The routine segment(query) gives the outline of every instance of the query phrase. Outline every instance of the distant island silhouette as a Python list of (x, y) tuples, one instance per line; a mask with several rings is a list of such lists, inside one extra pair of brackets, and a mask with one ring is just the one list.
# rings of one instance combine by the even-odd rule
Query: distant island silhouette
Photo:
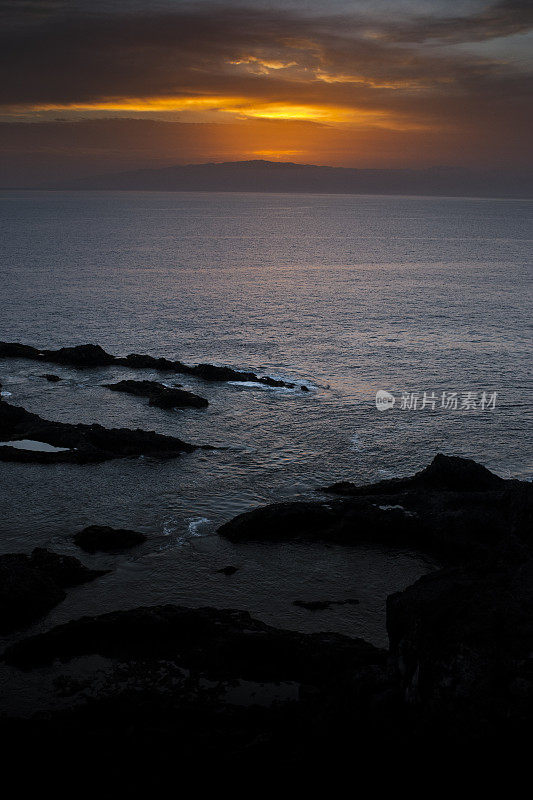
[(361, 194), (402, 194), (529, 198), (533, 196), (533, 173), (528, 171), (514, 172), (498, 170), (473, 170), (456, 167), (433, 167), (418, 169), (363, 169), (259, 160), (181, 165), (153, 169), (142, 169), (109, 174), (96, 175), (53, 185), (48, 184), (42, 187), (47, 189), (166, 191), (333, 193)]

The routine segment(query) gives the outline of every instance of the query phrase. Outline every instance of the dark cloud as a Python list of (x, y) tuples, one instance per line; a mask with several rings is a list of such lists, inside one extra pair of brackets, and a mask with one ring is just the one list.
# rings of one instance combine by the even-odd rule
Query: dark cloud
[[(384, 34), (389, 41), (404, 42), (423, 42), (434, 39), (454, 43), (485, 41), (495, 38), (506, 37), (530, 31), (533, 27), (533, 2), (529, 0), (501, 0), (468, 16), (458, 14), (439, 18), (427, 16), (419, 17), (403, 23), (384, 26)], [(456, 9), (461, 3), (454, 3)]]
[[(505, 0), (472, 17), (419, 20), (393, 26), (389, 23), (369, 26), (368, 20), (305, 17), (301, 14), (217, 6), (180, 7), (172, 14), (157, 15), (135, 14), (125, 15), (55, 16), (52, 22), (43, 16), (40, 24), (9, 30), (0, 39), (0, 57), (4, 73), (10, 77), (0, 87), (1, 104), (92, 102), (105, 97), (127, 96), (134, 97), (196, 93), (251, 93), (260, 97), (301, 98), (327, 94), (331, 102), (338, 102), (339, 95), (352, 102), (368, 102), (372, 93), (361, 88), (340, 89), (339, 85), (311, 86), (315, 71), (339, 71), (376, 82), (375, 99), (383, 100), (379, 85), (389, 82), (435, 86), (438, 95), (474, 88), (479, 92), (490, 91), (491, 80), (500, 88), (503, 80), (509, 92), (513, 76), (509, 67), (497, 60), (457, 54), (438, 55), (406, 42), (436, 37), (465, 41), (508, 33), (531, 23), (531, 7), (516, 0)], [(261, 75), (230, 69), (229, 62), (251, 57), (295, 62), (298, 68)], [(31, 3), (31, 8), (40, 9), (41, 3)]]
[[(371, 135), (380, 143), (380, 159), (397, 159), (415, 143), (419, 153), (432, 150), (439, 161), (453, 161), (453, 149), (470, 157), (503, 158), (512, 150), (513, 157), (527, 159), (525, 142), (531, 121), (530, 80), (523, 63), (491, 55), (490, 40), (527, 32), (533, 25), (533, 3), (505, 0), (490, 4), (439, 3), (440, 14), (420, 16), (419, 10), (432, 4), (416, 5), (417, 14), (393, 16), (368, 12), (337, 16), (291, 10), (202, 3), (130, 3), (102, 4), (26, 1), (11, 3), (0, 0), (0, 12), (6, 22), (0, 35), (0, 61), (5, 78), (0, 85), (0, 104), (7, 114), (12, 107), (98, 103), (110, 98), (183, 97), (209, 96), (240, 98), (250, 102), (300, 104), (383, 112), (395, 118), (390, 132), (380, 132), (355, 134), (321, 126), (306, 128), (307, 152), (325, 152), (329, 140), (333, 161), (348, 159), (351, 135), (353, 151), (369, 144)], [(241, 151), (253, 134), (269, 139), (268, 130), (245, 121), (229, 126), (189, 126), (142, 128), (158, 132), (152, 151), (167, 154), (167, 142), (179, 134), (179, 147), (185, 159), (199, 160), (207, 154), (234, 156), (229, 135), (241, 143)], [(69, 128), (72, 136), (95, 134), (83, 158), (96, 159), (95, 152), (111, 153), (117, 164), (122, 162), (110, 130), (137, 141), (139, 128), (131, 120), (126, 127), (87, 127)], [(67, 122), (46, 127), (47, 135), (57, 142), (58, 153), (66, 150)], [(35, 151), (35, 129), (45, 133), (44, 123), (23, 129), (34, 131), (27, 145), (34, 159), (44, 158), (43, 151)], [(462, 45), (481, 42), (487, 49), (482, 54)], [(132, 146), (129, 151), (132, 161), (146, 157)], [(246, 127), (248, 139), (239, 140), (239, 125)], [(402, 133), (402, 122), (413, 127), (410, 134)], [(187, 136), (203, 144), (197, 149)], [(9, 138), (5, 124), (0, 133)], [(215, 141), (228, 143), (222, 149)], [(18, 145), (18, 160), (23, 152)]]

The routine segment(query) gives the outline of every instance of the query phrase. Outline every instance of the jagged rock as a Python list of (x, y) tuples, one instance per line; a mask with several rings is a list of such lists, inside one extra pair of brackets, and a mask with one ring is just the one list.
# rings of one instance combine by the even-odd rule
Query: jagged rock
[(333, 494), (357, 496), (375, 494), (390, 494), (411, 489), (426, 488), (447, 491), (467, 492), (484, 491), (501, 488), (506, 481), (473, 460), (455, 456), (449, 456), (438, 453), (427, 467), (410, 477), (385, 480), (377, 483), (364, 486), (359, 486), (350, 482), (339, 482), (320, 490)]
[(132, 547), (142, 543), (147, 539), (146, 535), (139, 532), (127, 529), (114, 529), (108, 526), (91, 525), (85, 528), (74, 536), (74, 541), (80, 548), (89, 553), (94, 553), (99, 551), (108, 552)]
[(475, 554), (480, 557), (499, 549), (530, 547), (533, 516), (533, 485), (525, 482), (503, 480), (471, 460), (438, 455), (429, 467), (410, 478), (382, 482), (365, 487), (340, 484), (343, 498), (326, 501), (284, 502), (261, 507), (239, 515), (219, 528), (218, 533), (234, 542), (250, 540), (281, 541), (295, 539), (321, 540), (349, 544), (365, 542), (410, 546), (445, 560), (457, 561)]
[(48, 381), (49, 382), (54, 382), (52, 383), (58, 382), (62, 380), (60, 376), (53, 374), (44, 374), (40, 376), (40, 377)]
[(202, 408), (208, 406), (208, 400), (193, 393), (179, 388), (169, 388), (155, 381), (147, 381), (124, 380), (117, 383), (111, 384), (104, 384), (105, 387), (115, 391), (149, 398), (149, 405), (164, 408), (187, 407)]
[(63, 347), (56, 351), (44, 350), (44, 360), (48, 360), (57, 363), (71, 365), (77, 367), (93, 367), (106, 366), (114, 363), (114, 357), (109, 354), (98, 345), (90, 344), (68, 347)]
[(125, 357), (116, 357), (108, 353), (99, 346), (91, 344), (62, 348), (58, 350), (39, 350), (33, 347), (17, 343), (0, 342), (0, 358), (25, 358), (40, 361), (49, 361), (53, 363), (69, 364), (76, 367), (92, 367), (114, 365), (126, 366), (132, 369), (145, 368), (190, 375), (211, 381), (258, 382), (268, 386), (294, 388), (295, 384), (265, 376), (258, 376), (252, 372), (245, 372), (209, 364), (187, 365), (177, 360), (173, 361), (165, 358), (156, 358), (148, 355), (130, 354)]
[(33, 463), (59, 463), (63, 462), (80, 463), (98, 462), (118, 458), (146, 455), (156, 457), (175, 457), (183, 453), (189, 453), (195, 450), (194, 446), (177, 438), (139, 429), (115, 428), (109, 429), (97, 424), (72, 424), (49, 421), (27, 411), (21, 407), (12, 405), (0, 400), (0, 441), (26, 439), (68, 449), (58, 452), (43, 452), (32, 450), (16, 449), (10, 446), (0, 446), (0, 460)]
[(42, 616), (66, 597), (65, 588), (85, 583), (105, 574), (105, 571), (88, 569), (75, 558), (56, 554), (42, 548), (36, 548), (30, 556), (23, 554), (8, 554), (0, 556), (0, 632), (5, 633), (27, 624)]

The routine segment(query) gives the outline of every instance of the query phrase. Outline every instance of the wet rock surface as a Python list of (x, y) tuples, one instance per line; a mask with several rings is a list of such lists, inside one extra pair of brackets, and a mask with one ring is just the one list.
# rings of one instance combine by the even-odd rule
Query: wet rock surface
[(98, 345), (90, 344), (61, 348), (57, 350), (40, 350), (31, 346), (17, 343), (0, 342), (0, 358), (24, 358), (38, 361), (55, 363), (73, 366), (78, 368), (95, 367), (114, 365), (125, 366), (131, 369), (152, 369), (164, 372), (180, 373), (211, 381), (257, 382), (272, 387), (294, 388), (295, 384), (275, 379), (269, 376), (259, 376), (254, 373), (235, 370), (229, 367), (208, 364), (188, 365), (180, 361), (139, 354), (131, 354), (125, 357), (116, 357), (108, 353)]
[(11, 405), (0, 399), (0, 441), (32, 440), (67, 449), (61, 452), (41, 452), (34, 450), (15, 449), (11, 446), (0, 446), (0, 460), (33, 463), (82, 463), (99, 462), (117, 458), (136, 457), (143, 455), (164, 458), (175, 457), (183, 453), (193, 452), (196, 447), (177, 438), (139, 429), (116, 428), (109, 429), (97, 424), (73, 424), (49, 421), (18, 406)]
[(278, 541), (298, 539), (320, 540), (345, 544), (374, 543), (413, 547), (447, 561), (456, 561), (474, 555), (482, 557), (496, 547), (520, 548), (527, 545), (533, 526), (533, 487), (530, 483), (503, 479), (493, 474), (484, 467), (467, 459), (437, 455), (429, 467), (412, 477), (358, 487), (347, 483), (337, 484), (328, 488), (328, 492), (342, 495), (342, 499), (279, 503), (261, 507), (239, 515), (219, 528), (218, 533), (234, 542), (254, 540)]
[(165, 385), (155, 381), (144, 381), (124, 380), (117, 383), (102, 384), (113, 391), (149, 398), (149, 405), (164, 408), (188, 407), (199, 408), (203, 408), (208, 406), (208, 401), (204, 398), (183, 389), (166, 387)]
[(130, 548), (143, 543), (147, 539), (146, 535), (136, 531), (127, 529), (114, 529), (108, 526), (93, 525), (85, 528), (73, 537), (75, 544), (87, 553), (104, 552), (110, 552)]
[(105, 571), (89, 569), (74, 557), (59, 555), (42, 548), (36, 548), (30, 555), (22, 554), (6, 554), (0, 556), (0, 632), (5, 633), (27, 624), (43, 616), (66, 597), (65, 589), (91, 581), (105, 573)]

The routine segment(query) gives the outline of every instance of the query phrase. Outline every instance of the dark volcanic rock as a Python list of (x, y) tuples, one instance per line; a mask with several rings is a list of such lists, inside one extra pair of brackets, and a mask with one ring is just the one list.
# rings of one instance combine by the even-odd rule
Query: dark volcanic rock
[(68, 588), (80, 585), (91, 581), (100, 576), (108, 573), (108, 570), (93, 570), (86, 567), (77, 559), (72, 556), (61, 555), (51, 552), (44, 548), (35, 548), (32, 553), (30, 558), (31, 566), (36, 569), (46, 574), (60, 586), (63, 588)]
[(115, 358), (98, 345), (88, 344), (70, 347), (64, 347), (57, 350), (40, 350), (31, 346), (16, 343), (0, 342), (0, 358), (24, 358), (44, 362), (49, 362), (80, 367), (93, 367), (104, 366), (114, 363)]
[(188, 391), (177, 389), (164, 387), (164, 390), (150, 397), (149, 405), (158, 407), (164, 409), (182, 407), (204, 408), (208, 406), (208, 401), (204, 398)]
[(286, 502), (261, 507), (239, 515), (219, 528), (218, 533), (233, 541), (260, 540), (279, 541), (295, 539), (321, 540), (347, 544), (374, 542), (413, 547), (441, 558), (456, 561), (474, 555), (481, 556), (491, 553), (496, 547), (516, 549), (530, 546), (533, 527), (533, 484), (502, 479), (470, 460), (439, 455), (428, 468), (411, 478), (383, 482), (369, 486), (342, 488), (343, 498), (327, 501)]
[(218, 381), (258, 382), (271, 387), (276, 387), (295, 388), (293, 383), (277, 380), (268, 376), (258, 376), (252, 372), (247, 372), (237, 371), (228, 367), (221, 367), (208, 364), (200, 364), (192, 367), (186, 367), (187, 373), (206, 380)]
[(135, 396), (150, 397), (157, 394), (166, 388), (164, 385), (156, 381), (142, 380), (143, 381), (129, 380), (123, 380), (116, 383), (109, 383), (103, 384), (103, 386), (117, 392), (130, 394)]
[(0, 556), (0, 632), (5, 633), (27, 624), (42, 616), (66, 597), (65, 588), (85, 583), (106, 573), (102, 571), (90, 570), (73, 557), (58, 555), (42, 548), (36, 548), (30, 556), (23, 554), (8, 554)]
[(332, 603), (331, 601), (312, 601), (294, 600), (293, 605), (303, 608), (307, 610), (315, 611), (320, 610), (325, 610), (331, 607)]
[[(36, 754), (61, 752), (65, 769), (77, 775), (80, 761), (99, 771), (105, 763), (104, 775), (120, 775), (120, 786), (136, 784), (148, 776), (151, 787), (165, 783), (179, 753), (180, 775), (190, 766), (232, 768), (254, 772), (260, 765), (297, 762), (303, 766), (312, 753), (323, 758), (329, 748), (337, 757), (358, 743), (376, 747), (370, 724), (374, 708), (388, 690), (386, 654), (361, 640), (326, 633), (308, 635), (276, 629), (251, 618), (247, 612), (206, 608), (190, 609), (173, 606), (158, 606), (83, 618), (14, 644), (4, 654), (5, 661), (17, 672), (38, 669), (30, 679), (39, 686), (31, 719), (17, 719), (16, 697), (3, 730), (10, 742), (40, 742)], [(138, 764), (132, 771), (132, 756)]]
[(44, 374), (40, 376), (40, 377), (48, 381), (49, 382), (58, 382), (62, 380), (60, 376), (53, 374)]
[(375, 494), (391, 494), (410, 489), (430, 489), (463, 492), (474, 491), (485, 491), (501, 488), (505, 480), (490, 472), (487, 468), (473, 460), (454, 456), (448, 456), (439, 453), (434, 458), (430, 465), (411, 477), (392, 479), (364, 486), (358, 486), (350, 482), (340, 482), (324, 488), (321, 491), (342, 495), (352, 495), (357, 496)]
[(208, 401), (204, 398), (185, 390), (177, 388), (169, 388), (158, 382), (154, 381), (144, 381), (124, 380), (114, 384), (104, 384), (105, 387), (114, 391), (126, 393), (138, 396), (148, 397), (150, 400), (149, 405), (156, 406), (162, 408), (188, 407), (201, 408), (208, 406)]
[(218, 533), (231, 541), (255, 540), (282, 541), (297, 538), (311, 539), (324, 537), (328, 539), (328, 532), (336, 522), (336, 510), (333, 503), (328, 504), (313, 502), (284, 502), (264, 506), (241, 514), (219, 527)]
[(325, 610), (335, 605), (339, 606), (346, 605), (356, 605), (360, 602), (356, 599), (347, 599), (345, 600), (331, 601), (325, 600), (313, 601), (297, 600), (293, 601), (293, 605), (312, 611)]
[(295, 681), (327, 683), (333, 674), (341, 676), (363, 665), (384, 666), (386, 653), (359, 639), (353, 639), (337, 634), (304, 634), (276, 629), (254, 619), (247, 612), (206, 608), (193, 609), (168, 605), (114, 612), (95, 617), (85, 617), (57, 627), (46, 633), (28, 638), (9, 647), (3, 655), (7, 663), (30, 668), (60, 660), (64, 662), (83, 655), (95, 654), (114, 659), (174, 659), (186, 668), (193, 668), (220, 679), (238, 677), (249, 680)]
[(94, 553), (99, 551), (108, 552), (133, 547), (146, 541), (147, 537), (142, 533), (127, 529), (114, 529), (108, 526), (91, 525), (85, 528), (74, 536), (74, 541), (80, 548), (89, 553)]
[(45, 360), (53, 361), (55, 363), (71, 365), (77, 367), (95, 367), (106, 366), (114, 363), (114, 357), (106, 352), (99, 345), (88, 344), (71, 347), (65, 347), (55, 351), (47, 350), (43, 351)]
[(173, 361), (165, 358), (156, 358), (148, 355), (132, 354), (125, 357), (116, 357), (103, 350), (100, 346), (89, 344), (62, 348), (58, 350), (39, 350), (33, 347), (16, 343), (0, 342), (0, 358), (25, 358), (40, 361), (48, 361), (53, 363), (68, 364), (77, 367), (91, 367), (106, 366), (112, 364), (126, 366), (132, 369), (145, 368), (185, 374), (211, 381), (258, 382), (268, 386), (294, 388), (294, 383), (274, 379), (268, 376), (258, 376), (252, 372), (237, 371), (229, 367), (219, 366), (209, 364), (187, 365), (177, 360)]
[(215, 571), (218, 573), (223, 574), (227, 576), (230, 576), (234, 574), (238, 571), (238, 567), (237, 567), (230, 565), (217, 570)]
[[(38, 742), (37, 754), (61, 752), (76, 774), (79, 757), (100, 767), (107, 751), (112, 755), (104, 767), (123, 782), (144, 775), (153, 787), (154, 773), (161, 776), (177, 751), (188, 765), (245, 766), (252, 774), (265, 765), (290, 764), (298, 773), (316, 759), (330, 770), (356, 755), (360, 759), (377, 753), (383, 767), (383, 757), (399, 756), (401, 766), (415, 754), (423, 761), (433, 753), (442, 765), (443, 752), (453, 765), (456, 753), (466, 752), (470, 761), (476, 751), (501, 757), (529, 739), (533, 675), (530, 662), (532, 627), (532, 579), (530, 562), (487, 569), (448, 569), (426, 576), (409, 589), (388, 599), (388, 625), (391, 644), (390, 656), (362, 641), (333, 634), (304, 634), (272, 628), (239, 611), (158, 606), (83, 618), (18, 642), (4, 652), (3, 659), (14, 671), (38, 669), (40, 692), (33, 700), (35, 713), (28, 719), (18, 719), (13, 707), (3, 729), (9, 743)], [(131, 774), (132, 753), (147, 769)]]
[(0, 342), (0, 358), (22, 358), (34, 360), (43, 360), (41, 353), (42, 352), (31, 346), (17, 343)]
[(98, 462), (118, 458), (144, 455), (158, 457), (175, 457), (182, 453), (191, 453), (196, 447), (177, 438), (138, 429), (109, 429), (97, 424), (72, 424), (48, 421), (18, 406), (14, 406), (0, 400), (0, 440), (12, 440), (28, 439), (70, 449), (60, 452), (42, 452), (17, 449), (7, 446), (0, 446), (0, 460), (33, 463), (59, 463), (63, 462), (80, 463)]
[(450, 737), (465, 741), (516, 734), (528, 735), (533, 708), (533, 561), (528, 559), (524, 563), (448, 569), (423, 577), (405, 591), (391, 595), (387, 602), (387, 622), (391, 656), (407, 702), (421, 708), (426, 716), (433, 715), (448, 732)]

